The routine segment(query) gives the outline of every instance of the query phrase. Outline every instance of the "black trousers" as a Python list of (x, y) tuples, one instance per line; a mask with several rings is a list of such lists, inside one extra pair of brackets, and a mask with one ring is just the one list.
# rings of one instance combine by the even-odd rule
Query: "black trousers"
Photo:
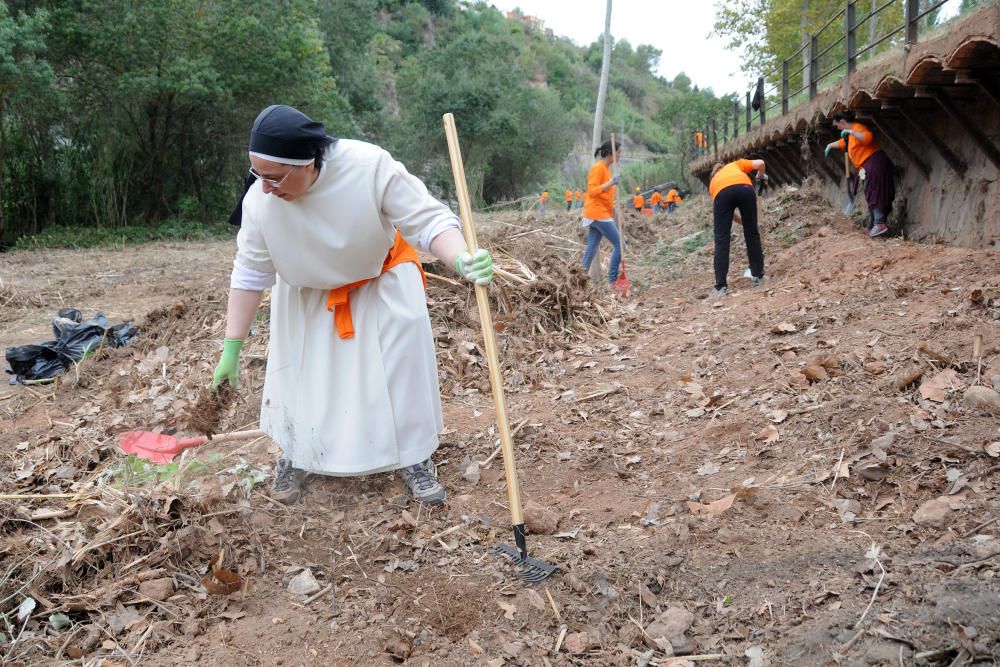
[(751, 272), (753, 276), (759, 278), (764, 276), (764, 259), (757, 219), (756, 193), (751, 185), (734, 185), (725, 188), (718, 193), (713, 203), (714, 238), (715, 242), (714, 267), (716, 289), (726, 287), (730, 256), (730, 242), (734, 211), (739, 208)]

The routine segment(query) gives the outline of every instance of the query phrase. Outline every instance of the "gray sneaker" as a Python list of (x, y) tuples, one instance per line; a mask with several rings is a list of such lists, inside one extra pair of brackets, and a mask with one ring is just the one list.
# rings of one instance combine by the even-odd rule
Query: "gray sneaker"
[(432, 460), (428, 459), (420, 463), (401, 469), (402, 478), (415, 500), (426, 505), (439, 505), (445, 502), (447, 495), (445, 490), (438, 481)]
[(282, 458), (277, 461), (274, 472), (274, 480), (271, 488), (272, 498), (281, 503), (288, 505), (296, 504), (301, 498), (306, 471), (292, 467), (291, 460)]
[(751, 279), (753, 286), (761, 286), (765, 281), (765, 277), (761, 276), (762, 277), (751, 276)]
[(728, 288), (724, 286), (724, 287), (714, 289), (709, 295), (708, 298), (711, 299), (719, 298), (728, 295)]

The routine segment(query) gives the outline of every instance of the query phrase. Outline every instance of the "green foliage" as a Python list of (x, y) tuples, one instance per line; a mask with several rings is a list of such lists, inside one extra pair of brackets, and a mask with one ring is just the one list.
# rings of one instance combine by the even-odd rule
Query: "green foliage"
[[(225, 456), (217, 452), (209, 452), (203, 460), (192, 458), (183, 463), (176, 461), (164, 464), (155, 463), (138, 457), (134, 454), (129, 454), (113, 472), (112, 476), (118, 485), (125, 488), (171, 483), (177, 483), (186, 478), (218, 474)], [(245, 479), (250, 488), (259, 481), (255, 473), (251, 476), (252, 469), (243, 462), (232, 470)]]
[[(795, 89), (803, 85), (805, 73), (796, 71), (808, 62), (808, 46), (811, 35), (818, 35), (819, 51), (830, 50), (820, 59), (819, 72), (827, 72), (845, 59), (845, 48), (842, 39), (845, 31), (843, 16), (835, 17), (845, 6), (844, 0), (716, 0), (715, 33), (729, 40), (728, 47), (746, 55), (741, 68), (753, 77), (763, 74), (779, 75), (782, 61), (790, 60), (790, 88)], [(903, 2), (885, 2), (881, 0), (856, 0), (856, 40), (858, 49), (862, 50), (903, 25)], [(902, 39), (900, 35), (884, 42), (862, 55), (862, 60), (899, 45)], [(959, 13), (968, 12), (996, 0), (962, 0)], [(941, 15), (939, 8), (928, 14), (920, 23), (920, 30), (939, 24)], [(873, 19), (864, 20), (870, 13), (878, 11)]]
[(62, 225), (47, 227), (41, 233), (19, 237), (13, 246), (18, 249), (63, 248), (81, 248), (103, 246), (122, 248), (140, 243), (159, 241), (196, 241), (233, 238), (235, 230), (224, 222), (217, 222), (209, 224), (181, 219), (172, 219), (155, 225), (112, 227), (80, 226), (66, 226)]
[[(507, 17), (485, 2), (446, 0), (286, 0), (280, 3), (184, 0), (79, 0), (57, 3), (34, 0), (10, 0), (0, 6), (0, 247), (79, 246), (222, 236), (230, 233), (222, 224), (238, 197), (246, 167), (246, 140), (253, 118), (266, 104), (288, 103), (325, 122), (330, 134), (363, 138), (385, 146), (445, 199), (453, 188), (440, 117), (447, 111), (456, 114), (470, 186), (480, 201), (493, 201), (582, 180), (591, 160), (589, 146), (601, 59), (601, 38), (584, 48)], [(652, 159), (627, 169), (646, 184), (682, 178), (691, 127), (703, 123), (719, 100), (681, 75), (671, 84), (655, 75), (660, 50), (620, 40), (615, 44), (604, 124)]]

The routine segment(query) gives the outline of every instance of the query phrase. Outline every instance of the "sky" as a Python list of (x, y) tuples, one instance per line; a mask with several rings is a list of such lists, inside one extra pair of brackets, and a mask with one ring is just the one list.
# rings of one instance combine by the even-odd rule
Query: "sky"
[[(658, 73), (670, 81), (682, 71), (700, 88), (712, 88), (716, 94), (742, 93), (750, 87), (745, 76), (739, 72), (739, 54), (728, 51), (722, 39), (710, 35), (714, 22), (714, 2), (706, 0), (613, 0), (611, 31), (614, 39), (627, 39), (632, 45), (649, 44), (662, 51)], [(582, 46), (592, 43), (603, 34), (606, 5), (605, 0), (487, 0), (491, 4), (504, 12), (517, 8), (544, 21), (546, 27)]]

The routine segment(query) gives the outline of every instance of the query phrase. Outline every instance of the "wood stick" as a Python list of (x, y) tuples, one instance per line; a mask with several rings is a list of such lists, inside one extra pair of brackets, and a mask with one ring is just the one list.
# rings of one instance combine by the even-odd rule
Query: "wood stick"
[(889, 377), (886, 383), (886, 385), (898, 391), (912, 384), (921, 378), (924, 373), (924, 369), (919, 366), (910, 366)]
[[(524, 520), (512, 441), (504, 392), (503, 380), (497, 351), (494, 326), (486, 287), (478, 284), (474, 286), (487, 359), (500, 436), (512, 522), (514, 526), (523, 526)], [(443, 119), (464, 235), (469, 253), (475, 253), (479, 247), (472, 216), (471, 204), (454, 117), (451, 113), (445, 113)]]
[(461, 282), (433, 273), (429, 271), (424, 271), (424, 275), (428, 277), (448, 283), (457, 286), (462, 286)]
[(320, 597), (324, 595), (329, 592), (333, 588), (333, 584), (331, 583), (325, 587), (321, 590), (312, 596), (303, 601), (302, 605), (307, 606)]
[(568, 631), (567, 625), (562, 625), (553, 650), (553, 653), (558, 653), (561, 647), (563, 641)]
[(976, 334), (973, 339), (973, 357), (976, 362), (977, 370), (975, 385), (979, 385), (981, 376), (983, 351), (983, 338), (982, 334)]
[(955, 361), (946, 355), (930, 348), (928, 341), (921, 341), (917, 346), (917, 350), (930, 357), (948, 366), (954, 365)]

